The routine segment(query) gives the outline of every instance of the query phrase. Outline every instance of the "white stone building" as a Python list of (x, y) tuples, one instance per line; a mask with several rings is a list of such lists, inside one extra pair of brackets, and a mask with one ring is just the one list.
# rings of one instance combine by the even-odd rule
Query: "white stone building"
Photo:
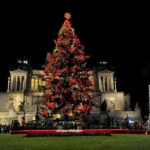
[[(23, 117), (25, 117), (26, 121), (30, 121), (35, 119), (35, 115), (37, 111), (37, 106), (41, 103), (43, 99), (43, 95), (42, 88), (41, 88), (45, 83), (41, 80), (40, 76), (44, 74), (44, 70), (37, 70), (19, 69), (15, 69), (17, 70), (10, 71), (10, 77), (8, 77), (8, 88), (6, 93), (1, 91), (0, 96), (0, 124), (10, 124), (12, 120), (16, 120), (17, 119), (21, 124), (22, 118)], [(131, 117), (136, 120), (141, 120), (141, 115), (139, 107), (136, 111), (131, 111), (130, 106), (130, 98), (129, 94), (127, 95), (126, 96), (124, 92), (119, 92), (117, 91), (116, 80), (114, 77), (114, 72), (106, 69), (100, 70), (102, 69), (97, 68), (93, 70), (95, 71), (91, 71), (91, 75), (90, 78), (94, 84), (95, 89), (94, 98), (91, 100), (93, 104), (93, 109), (91, 113), (93, 117), (101, 118), (101, 111), (100, 107), (104, 101), (107, 103), (107, 112), (108, 110), (110, 116), (119, 119), (124, 119), (125, 115), (129, 115)], [(24, 106), (22, 111), (21, 107), (24, 102)]]
[[(23, 117), (25, 117), (26, 121), (35, 120), (35, 115), (37, 110), (37, 106), (40, 104), (43, 99), (43, 92), (41, 91), (41, 87), (44, 83), (39, 76), (40, 75), (41, 75), (45, 72), (42, 70), (32, 70), (29, 72), (28, 70), (16, 69), (17, 70), (10, 71), (10, 77), (8, 77), (8, 86), (7, 91), (5, 94), (4, 92), (0, 93), (0, 124), (7, 124), (11, 123), (12, 120), (16, 120), (17, 119), (21, 124), (22, 118)], [(20, 108), (23, 103), (24, 103), (25, 108), (24, 106), (22, 111), (21, 108)]]
[(114, 77), (115, 72), (113, 71), (108, 70), (107, 67), (98, 67), (94, 69), (93, 74), (94, 83), (95, 89), (94, 98), (91, 100), (93, 104), (93, 110), (91, 113), (91, 115), (95, 118), (102, 120), (102, 114), (104, 114), (100, 108), (104, 102), (105, 100), (106, 106), (106, 110), (109, 116), (116, 120), (122, 120), (127, 116), (131, 118), (135, 121), (141, 121), (142, 123), (141, 110), (139, 107), (136, 107), (134, 111), (132, 110), (131, 109), (130, 95), (125, 93), (121, 91), (117, 91), (117, 85), (115, 75)]

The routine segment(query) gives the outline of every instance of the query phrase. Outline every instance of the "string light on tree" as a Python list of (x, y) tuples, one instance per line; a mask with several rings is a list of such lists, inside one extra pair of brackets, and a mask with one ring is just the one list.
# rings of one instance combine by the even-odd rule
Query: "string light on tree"
[(44, 93), (44, 99), (42, 109), (42, 115), (46, 118), (52, 115), (53, 116), (57, 114), (63, 114), (66, 116), (71, 116), (77, 119), (77, 120), (82, 119), (90, 112), (91, 108), (90, 100), (92, 96), (90, 95), (93, 91), (93, 86), (89, 79), (89, 70), (86, 66), (89, 56), (85, 55), (84, 48), (76, 34), (69, 20), (71, 17), (71, 13), (65, 13), (64, 18), (65, 16), (65, 20), (58, 34), (57, 40), (54, 40), (56, 46), (52, 54), (48, 53), (46, 63), (45, 70), (45, 74), (46, 74), (44, 78), (46, 82), (45, 86), (43, 87)]

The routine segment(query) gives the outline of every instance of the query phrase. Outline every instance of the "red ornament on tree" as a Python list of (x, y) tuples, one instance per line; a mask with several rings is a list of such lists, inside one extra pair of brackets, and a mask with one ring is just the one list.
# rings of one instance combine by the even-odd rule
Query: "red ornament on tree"
[(48, 57), (47, 62), (45, 68), (45, 74), (46, 83), (43, 89), (44, 89), (43, 114), (46, 117), (51, 116), (47, 114), (52, 112), (57, 114), (61, 112), (65, 114), (66, 115), (70, 115), (71, 113), (73, 117), (79, 116), (78, 117), (79, 119), (83, 119), (80, 117), (84, 117), (88, 114), (91, 107), (90, 99), (91, 97), (91, 92), (93, 92), (89, 78), (89, 74), (88, 70), (85, 65), (87, 60), (89, 56), (84, 55), (84, 47), (80, 42), (79, 37), (78, 39), (76, 35), (70, 21), (68, 20), (72, 17), (70, 13), (65, 13), (65, 15), (64, 15), (66, 19), (64, 22), (62, 27), (59, 32), (57, 41), (56, 39), (55, 41), (56, 47), (53, 52), (53, 54), (48, 54)]

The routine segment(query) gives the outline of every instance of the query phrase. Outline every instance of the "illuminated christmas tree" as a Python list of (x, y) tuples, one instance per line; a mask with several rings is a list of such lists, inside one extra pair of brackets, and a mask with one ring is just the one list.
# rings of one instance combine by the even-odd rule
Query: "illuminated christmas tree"
[(87, 61), (90, 57), (86, 55), (85, 56), (84, 47), (80, 42), (81, 41), (77, 37), (69, 19), (72, 17), (69, 13), (65, 13), (65, 20), (63, 25), (58, 34), (58, 39), (54, 41), (56, 45), (55, 50), (54, 48), (53, 54), (48, 53), (46, 61), (45, 70), (45, 74), (44, 78), (46, 82), (45, 86), (43, 87), (44, 91), (44, 95), (43, 110), (42, 115), (46, 118), (55, 116), (60, 114), (66, 116), (70, 116), (74, 119), (79, 120), (85, 116), (90, 113), (91, 107), (90, 100), (92, 96), (93, 86), (89, 78), (89, 69), (86, 68)]

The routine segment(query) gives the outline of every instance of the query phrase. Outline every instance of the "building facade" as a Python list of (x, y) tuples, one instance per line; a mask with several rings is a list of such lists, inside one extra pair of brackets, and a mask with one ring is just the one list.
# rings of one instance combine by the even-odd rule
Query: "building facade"
[[(0, 95), (0, 124), (10, 124), (13, 120), (17, 120), (21, 123), (23, 117), (25, 117), (26, 121), (27, 122), (33, 120), (35, 120), (35, 116), (37, 112), (38, 107), (43, 100), (43, 97), (42, 86), (45, 85), (45, 82), (41, 80), (41, 76), (44, 75), (44, 71), (42, 70), (27, 69), (27, 68), (22, 69), (18, 68), (18, 69), (11, 71), (10, 70), (10, 75), (8, 78), (8, 85), (7, 92), (1, 92)], [(91, 99), (92, 105), (92, 109), (91, 116), (99, 120), (102, 120), (102, 112), (101, 107), (104, 102), (106, 103), (106, 110), (109, 114), (109, 116), (119, 120), (124, 118), (127, 115), (131, 117), (136, 120), (142, 120), (141, 117), (141, 113), (139, 108), (135, 108), (137, 109), (135, 111), (131, 111), (130, 106), (130, 95), (123, 92), (118, 92), (117, 89), (116, 78), (115, 80), (114, 73), (116, 72), (106, 69), (102, 69), (98, 67), (91, 71), (90, 72), (90, 80), (94, 83), (94, 87), (95, 91), (93, 94), (93, 99)]]
[[(91, 113), (94, 119), (98, 120), (103, 121), (104, 114), (106, 115), (106, 113), (110, 116), (109, 117), (114, 119), (115, 120), (124, 120), (127, 116), (135, 121), (142, 122), (141, 111), (141, 110), (137, 103), (135, 109), (135, 111), (131, 110), (131, 104), (130, 95), (123, 92), (117, 90), (117, 83), (115, 75), (114, 69), (107, 69), (110, 68), (104, 65), (103, 66), (99, 66), (95, 68), (94, 67), (93, 73), (94, 85), (95, 89), (94, 98), (91, 100), (93, 104), (93, 109)], [(105, 113), (103, 111), (101, 105), (102, 107), (105, 102), (105, 109), (106, 109)]]

